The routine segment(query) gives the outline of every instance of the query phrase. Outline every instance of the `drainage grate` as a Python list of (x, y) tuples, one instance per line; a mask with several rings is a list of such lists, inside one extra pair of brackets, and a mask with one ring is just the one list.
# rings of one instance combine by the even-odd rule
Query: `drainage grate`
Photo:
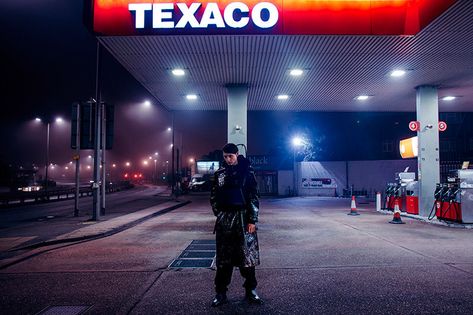
[(68, 305), (70, 306), (50, 306), (36, 314), (39, 315), (77, 315), (82, 313), (89, 309), (92, 306), (74, 306)]
[(182, 259), (191, 258), (208, 258), (213, 259), (215, 255), (215, 251), (185, 251), (178, 257)]
[(216, 243), (215, 239), (211, 240), (193, 240), (191, 243), (191, 245), (204, 245), (202, 244), (213, 245), (211, 244), (215, 245)]
[(214, 259), (175, 259), (170, 266), (170, 268), (208, 268), (212, 266), (213, 260)]
[(189, 251), (215, 251), (216, 249), (216, 245), (214, 244), (191, 244), (184, 250)]
[(212, 266), (213, 262), (215, 256), (216, 248), (215, 240), (193, 240), (189, 246), (170, 264), (169, 268), (208, 268)]

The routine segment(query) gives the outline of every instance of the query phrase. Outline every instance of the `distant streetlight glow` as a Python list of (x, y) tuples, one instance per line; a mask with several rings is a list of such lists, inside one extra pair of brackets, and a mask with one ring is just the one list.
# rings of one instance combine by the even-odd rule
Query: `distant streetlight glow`
[(185, 71), (183, 69), (177, 68), (172, 70), (172, 74), (176, 76), (183, 76), (185, 75)]
[(128, 167), (131, 165), (130, 162), (126, 162), (125, 165)]
[(167, 130), (169, 132), (173, 129), (170, 127), (168, 127)]
[(190, 94), (186, 95), (186, 98), (189, 100), (195, 100), (197, 99), (197, 95), (195, 94)]
[(391, 77), (401, 77), (405, 75), (406, 73), (406, 71), (401, 69), (396, 69), (390, 72), (390, 74)]
[(111, 165), (113, 166), (111, 167), (116, 168), (116, 164), (115, 163)]
[(356, 97), (356, 101), (357, 100), (363, 101), (369, 99), (369, 96), (367, 95), (360, 95)]
[(157, 152), (155, 152), (154, 155), (157, 156), (160, 154)]
[(148, 164), (148, 160), (144, 160), (143, 163), (146, 167)]
[(303, 70), (301, 69), (293, 69), (290, 71), (290, 75), (293, 76), (301, 76), (303, 74)]
[(280, 94), (282, 95), (278, 95), (277, 98), (279, 100), (286, 100), (290, 97), (289, 96), (285, 94)]
[(144, 103), (144, 104), (146, 107), (150, 107), (151, 106), (151, 102), (148, 100), (147, 99)]
[(456, 99), (456, 97), (454, 96), (446, 96), (442, 98), (442, 100), (447, 101), (452, 101)]
[(42, 121), (41, 118), (37, 117), (35, 119), (36, 122), (41, 122)]
[(189, 161), (190, 163), (194, 163), (194, 159), (192, 158), (190, 158)]
[(63, 119), (61, 117), (57, 117), (55, 120), (56, 123), (63, 123)]

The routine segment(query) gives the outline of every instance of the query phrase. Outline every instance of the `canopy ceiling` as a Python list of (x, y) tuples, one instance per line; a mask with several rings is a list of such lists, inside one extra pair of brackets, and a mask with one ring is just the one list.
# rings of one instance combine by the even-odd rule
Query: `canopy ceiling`
[[(248, 110), (329, 111), (415, 111), (416, 96), (415, 87), (421, 85), (438, 85), (440, 97), (450, 95), (458, 97), (450, 102), (439, 100), (440, 111), (473, 111), (473, 0), (460, 0), (415, 36), (401, 36), (325, 35), (321, 36), (303, 35), (194, 35), (142, 36), (102, 36), (98, 39), (124, 67), (151, 93), (161, 105), (170, 110), (226, 110), (226, 85), (231, 84), (245, 84), (249, 86)], [(409, 70), (403, 78), (392, 78), (387, 73), (397, 68)], [(304, 75), (298, 77), (289, 76), (289, 70), (294, 68), (305, 69)], [(170, 71), (175, 68), (185, 69), (187, 75), (176, 78)], [(353, 99), (362, 94), (371, 96), (366, 102)], [(196, 100), (188, 100), (185, 96), (190, 93), (199, 95)], [(280, 100), (275, 97), (280, 94), (289, 94), (288, 100)]]

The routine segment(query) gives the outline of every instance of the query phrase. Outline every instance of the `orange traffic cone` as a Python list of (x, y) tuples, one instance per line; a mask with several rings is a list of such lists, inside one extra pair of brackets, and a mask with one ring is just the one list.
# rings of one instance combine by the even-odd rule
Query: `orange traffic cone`
[(358, 213), (357, 212), (355, 198), (355, 196), (352, 196), (351, 205), (351, 209), (350, 213), (346, 214), (348, 215), (350, 215), (355, 216), (360, 214)]
[(395, 224), (404, 224), (401, 219), (401, 212), (399, 208), (399, 203), (398, 198), (395, 198), (394, 203), (394, 212), (392, 221), (388, 222), (390, 223)]

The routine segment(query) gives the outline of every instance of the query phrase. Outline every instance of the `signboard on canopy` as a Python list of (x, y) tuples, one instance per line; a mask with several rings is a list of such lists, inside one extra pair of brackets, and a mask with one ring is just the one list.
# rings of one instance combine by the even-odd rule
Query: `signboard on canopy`
[(246, 0), (239, 1), (223, 0), (193, 0), (189, 1), (153, 0), (86, 0), (85, 17), (86, 22), (96, 35), (103, 36), (169, 35), (252, 34), (293, 35), (415, 35), (454, 4), (458, 0), (284, 0), (268, 1)]

